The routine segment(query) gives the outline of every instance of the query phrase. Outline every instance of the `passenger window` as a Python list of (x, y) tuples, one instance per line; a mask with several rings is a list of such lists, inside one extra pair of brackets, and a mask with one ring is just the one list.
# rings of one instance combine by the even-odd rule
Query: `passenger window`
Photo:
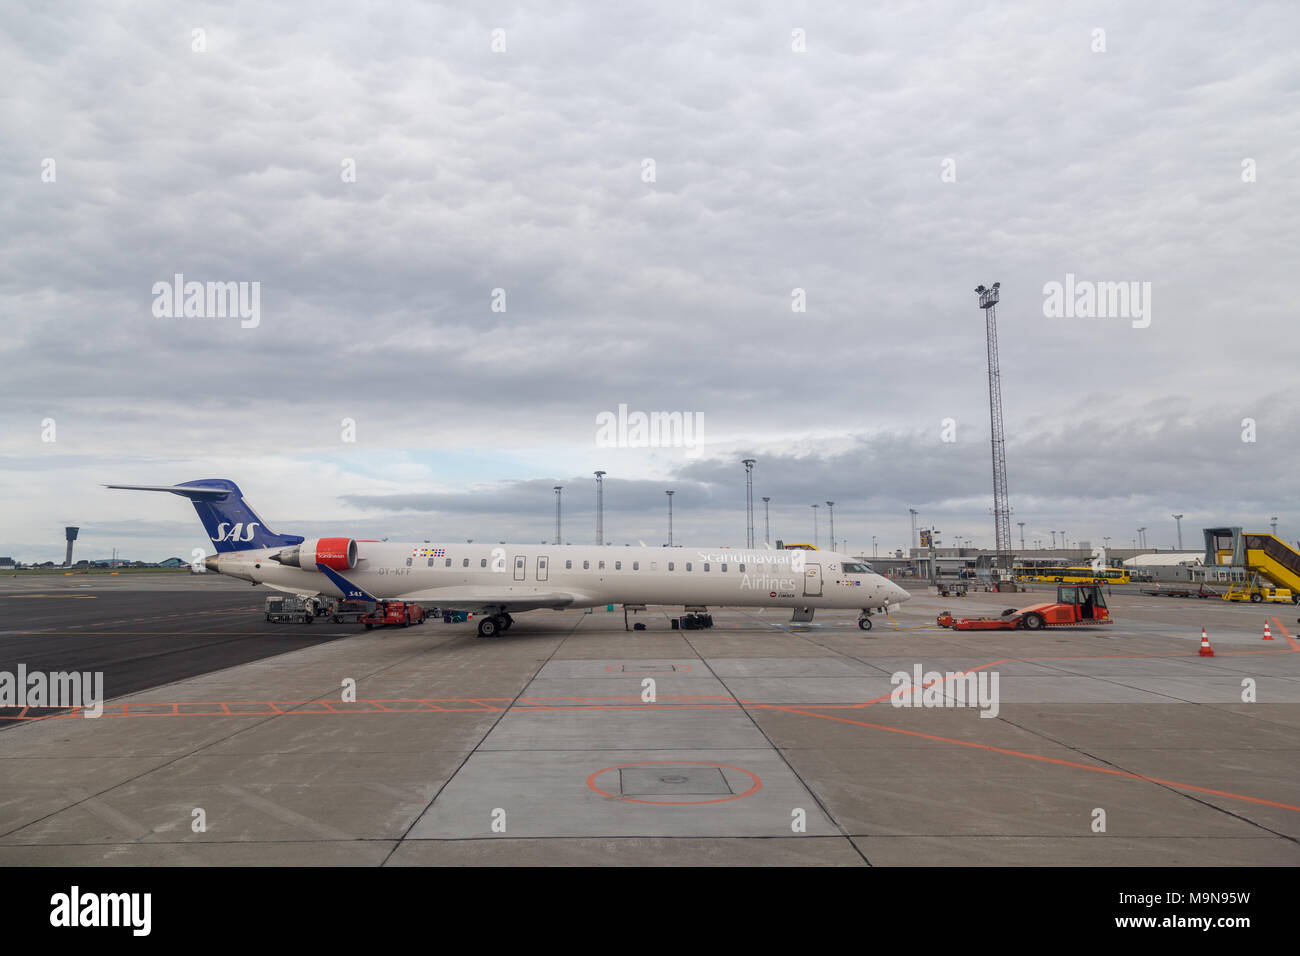
[(675, 562), (669, 561), (667, 567), (668, 571), (675, 571)]
[(685, 568), (685, 570), (689, 572), (692, 571), (693, 567), (692, 568), (693, 563), (691, 562), (687, 562)]
[(487, 562), (486, 558), (482, 558), (480, 561), (480, 567), (482, 568), (486, 568), (487, 566)]
[(411, 567), (413, 558), (409, 557), (408, 557), (405, 562), (407, 567)]
[(621, 561), (615, 561), (615, 570), (621, 570)]
[(650, 564), (650, 570), (653, 571), (657, 570), (657, 562), (653, 560)]
[(464, 557), (462, 566), (465, 568), (469, 568), (469, 559)]
[(446, 558), (445, 561), (445, 567), (449, 568), (450, 567), (452, 566), (452, 559), (450, 558)]
[(598, 570), (605, 570), (605, 561), (602, 560), (598, 562)]
[(428, 567), (433, 567), (434, 563), (434, 559), (432, 557), (428, 558), (427, 563)]
[(583, 568), (584, 570), (588, 570), (590, 568), (590, 564), (589, 560), (584, 560), (583, 563)]
[(565, 565), (566, 570), (572, 569), (572, 560), (566, 560)]
[(724, 563), (720, 565), (720, 570), (725, 573), (728, 569), (728, 565)]
[(742, 573), (744, 573), (746, 568), (745, 564), (741, 563), (740, 565), (739, 563), (738, 570)]
[(710, 563), (706, 561), (703, 565), (703, 571), (706, 573), (710, 571)]
[(633, 564), (633, 570), (639, 570), (639, 562), (634, 561)]

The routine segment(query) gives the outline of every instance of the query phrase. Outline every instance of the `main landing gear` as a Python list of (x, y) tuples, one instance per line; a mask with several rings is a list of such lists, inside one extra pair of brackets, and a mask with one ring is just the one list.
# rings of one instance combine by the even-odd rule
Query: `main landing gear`
[(478, 624), (478, 634), (482, 637), (493, 637), (510, 628), (514, 622), (511, 616), (507, 613), (482, 617)]

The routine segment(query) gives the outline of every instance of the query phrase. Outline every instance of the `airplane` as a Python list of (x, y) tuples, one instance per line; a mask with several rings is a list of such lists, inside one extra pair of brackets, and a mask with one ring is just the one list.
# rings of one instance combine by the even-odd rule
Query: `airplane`
[(217, 553), (203, 558), (204, 569), (283, 591), (371, 602), (412, 601), (435, 607), (443, 614), (479, 614), (478, 635), (491, 638), (514, 624), (510, 613), (538, 609), (592, 608), (611, 604), (756, 607), (794, 608), (796, 620), (807, 621), (816, 609), (859, 609), (859, 628), (871, 630), (870, 613), (910, 600), (911, 594), (848, 555), (820, 550), (701, 548), (620, 548), (607, 546), (511, 545), (372, 541), (340, 537), (315, 538), (275, 533), (245, 500), (237, 484), (218, 477), (162, 486), (110, 484), (106, 488), (170, 493), (190, 499)]

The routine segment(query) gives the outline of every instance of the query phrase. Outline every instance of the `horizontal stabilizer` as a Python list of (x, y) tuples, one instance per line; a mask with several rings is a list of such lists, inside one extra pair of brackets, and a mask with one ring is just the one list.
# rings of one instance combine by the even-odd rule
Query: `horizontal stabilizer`
[(216, 487), (170, 486), (107, 484), (103, 486), (111, 489), (138, 490), (167, 492), (179, 495), (195, 500), (223, 500), (233, 493), (228, 489)]

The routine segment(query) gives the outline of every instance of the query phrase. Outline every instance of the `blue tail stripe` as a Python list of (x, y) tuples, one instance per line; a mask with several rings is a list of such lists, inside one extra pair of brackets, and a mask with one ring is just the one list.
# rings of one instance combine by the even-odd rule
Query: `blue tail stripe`
[(316, 566), (317, 570), (326, 575), (331, 582), (341, 591), (345, 600), (361, 600), (378, 603), (378, 599), (359, 587), (353, 584), (337, 572), (323, 564), (318, 563)]

